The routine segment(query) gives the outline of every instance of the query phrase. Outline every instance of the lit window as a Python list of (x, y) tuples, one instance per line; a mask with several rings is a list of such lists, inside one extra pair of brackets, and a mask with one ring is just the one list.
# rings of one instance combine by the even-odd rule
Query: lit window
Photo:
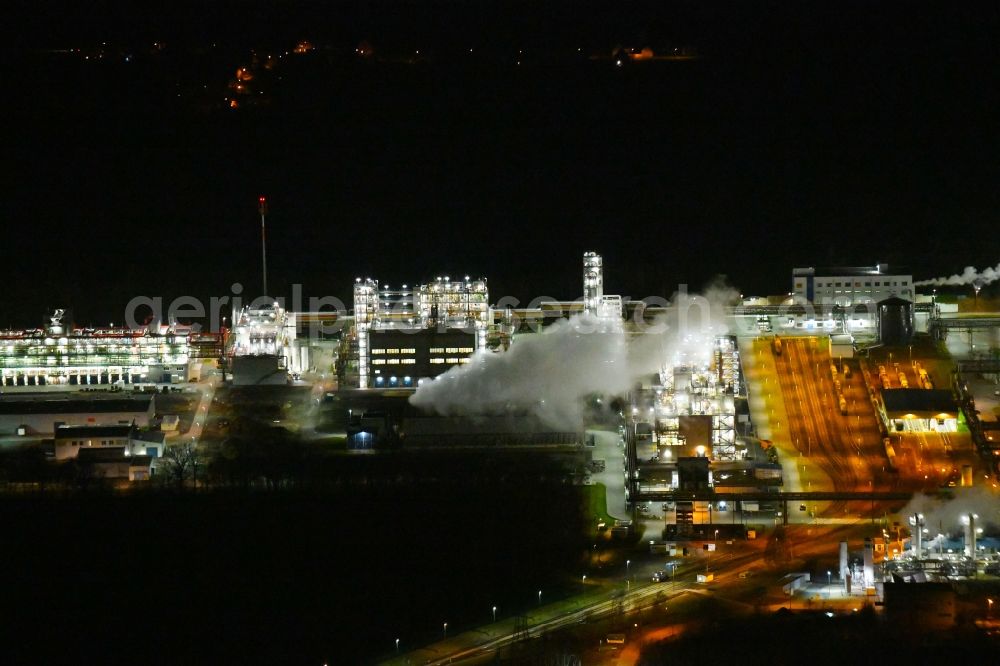
[(475, 349), (471, 347), (462, 347), (457, 350), (461, 353), (472, 353)]
[(458, 348), (454, 347), (449, 347), (444, 350), (448, 353), (456, 353), (459, 351)]
[(388, 358), (387, 363), (391, 365), (398, 365), (400, 361), (398, 360), (400, 359), (392, 358), (394, 359), (389, 359)]
[(385, 354), (386, 350), (384, 348), (380, 348), (376, 349), (374, 347), (371, 351), (372, 354), (375, 355), (381, 354)]
[(470, 362), (470, 359), (468, 358), (462, 358), (458, 361), (462, 364), (466, 364)]
[(386, 351), (387, 354), (399, 354), (400, 352), (399, 348), (387, 348)]
[(407, 359), (402, 359), (401, 363), (404, 364), (411, 365), (416, 363), (415, 359), (409, 358), (405, 358)]
[(455, 364), (459, 362), (459, 358), (455, 357), (451, 357), (447, 358), (447, 363), (451, 364)]
[(400, 353), (407, 354), (414, 354), (416, 353), (416, 349), (414, 348), (403, 348)]
[(372, 365), (383, 365), (387, 362), (386, 361), (385, 359), (376, 359), (372, 360)]
[(442, 364), (446, 361), (442, 358), (431, 358), (430, 361), (431, 364)]
[(433, 347), (435, 348), (430, 348), (429, 352), (433, 354), (436, 353), (444, 353), (444, 348), (440, 347)]

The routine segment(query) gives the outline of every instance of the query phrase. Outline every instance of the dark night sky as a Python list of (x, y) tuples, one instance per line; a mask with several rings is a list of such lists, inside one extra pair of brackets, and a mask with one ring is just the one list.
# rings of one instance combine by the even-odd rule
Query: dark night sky
[[(131, 3), (61, 3), (39, 10), (26, 1), (8, 16), (20, 29), (4, 51), (5, 74), (3, 216), (0, 274), (6, 305), (0, 326), (36, 324), (47, 306), (73, 306), (79, 323), (117, 319), (132, 295), (225, 295), (234, 280), (255, 288), (259, 281), (256, 194), (270, 195), (270, 280), (282, 290), (300, 281), (308, 294), (347, 296), (353, 276), (369, 274), (389, 283), (410, 282), (442, 273), (487, 275), (493, 295), (577, 297), (581, 251), (594, 249), (606, 255), (606, 291), (634, 296), (671, 293), (680, 281), (698, 286), (721, 272), (747, 293), (787, 290), (791, 265), (888, 261), (908, 264), (920, 278), (1000, 261), (996, 237), (1000, 198), (998, 9), (903, 4), (779, 3), (624, 3), (589, 4), (433, 2), (262, 2), (163, 3), (152, 14)], [(204, 84), (221, 97), (235, 68), (248, 62), (250, 49), (288, 48), (299, 38), (311, 38), (324, 53), (287, 66), (267, 108), (237, 113), (193, 110), (188, 93)], [(614, 45), (695, 46), (703, 57), (695, 63), (646, 63), (618, 71), (604, 63), (556, 62), (576, 44), (606, 54)], [(168, 43), (167, 57), (99, 67), (26, 50), (111, 43), (132, 50), (157, 39)], [(431, 65), (363, 67), (334, 57), (366, 38), (385, 55), (421, 48), (437, 57)], [(455, 56), (469, 45), (491, 56), (471, 62)], [(509, 64), (518, 47), (528, 52), (522, 69)]]

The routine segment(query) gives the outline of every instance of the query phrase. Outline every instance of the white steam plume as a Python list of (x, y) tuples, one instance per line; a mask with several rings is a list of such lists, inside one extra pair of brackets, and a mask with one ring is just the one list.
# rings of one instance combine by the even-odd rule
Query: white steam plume
[(628, 330), (620, 321), (605, 321), (589, 314), (581, 314), (553, 324), (541, 332), (518, 335), (508, 351), (500, 353), (481, 351), (467, 365), (454, 367), (433, 381), (423, 383), (409, 400), (412, 404), (427, 411), (443, 415), (485, 415), (512, 412), (534, 414), (550, 427), (573, 430), (581, 428), (584, 397), (595, 394), (620, 395), (631, 389), (639, 378), (659, 372), (664, 365), (708, 363), (715, 337), (727, 333), (725, 306), (739, 296), (735, 290), (718, 286), (709, 289), (704, 296), (689, 295), (683, 290), (676, 295), (664, 314), (651, 324), (636, 324), (637, 333)]
[(981, 272), (972, 266), (967, 266), (961, 274), (954, 274), (949, 277), (943, 277), (913, 282), (917, 286), (955, 286), (972, 285), (977, 282), (981, 285), (987, 285), (995, 281), (1000, 280), (1000, 263), (995, 267), (987, 267)]
[(983, 486), (975, 486), (970, 488), (955, 488), (953, 499), (945, 499), (921, 494), (914, 497), (900, 513), (903, 524), (913, 514), (923, 514), (925, 523), (930, 535), (935, 535), (939, 532), (947, 535), (962, 531), (962, 517), (971, 513), (978, 515), (978, 525), (985, 528), (989, 525), (994, 529), (1000, 525), (1000, 505), (991, 490)]

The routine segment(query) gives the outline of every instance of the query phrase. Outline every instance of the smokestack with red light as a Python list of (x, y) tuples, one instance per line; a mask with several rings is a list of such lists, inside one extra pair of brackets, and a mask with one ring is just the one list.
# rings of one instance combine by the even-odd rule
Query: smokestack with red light
[(262, 255), (263, 295), (267, 296), (268, 292), (267, 279), (266, 248), (266, 225), (265, 221), (268, 210), (267, 200), (265, 196), (260, 196), (258, 200), (258, 209), (261, 219)]

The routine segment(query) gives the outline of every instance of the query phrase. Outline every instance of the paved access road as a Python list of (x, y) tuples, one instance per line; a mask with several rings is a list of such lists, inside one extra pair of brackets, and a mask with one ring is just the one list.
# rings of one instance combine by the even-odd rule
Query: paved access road
[[(696, 573), (702, 573), (709, 567), (716, 581), (707, 585), (709, 589), (718, 581), (735, 580), (739, 572), (760, 561), (761, 554), (757, 547), (740, 553), (735, 552), (717, 555), (715, 559), (693, 558), (677, 569), (675, 583), (632, 582), (625, 585), (607, 585), (591, 594), (541, 606), (528, 619), (528, 630), (530, 637), (582, 623), (603, 618), (619, 612), (627, 613), (670, 601), (687, 594), (704, 592), (706, 585), (693, 582)], [(513, 618), (508, 618), (472, 631), (468, 631), (387, 661), (386, 664), (454, 664), (479, 662), (512, 643), (517, 637)]]

